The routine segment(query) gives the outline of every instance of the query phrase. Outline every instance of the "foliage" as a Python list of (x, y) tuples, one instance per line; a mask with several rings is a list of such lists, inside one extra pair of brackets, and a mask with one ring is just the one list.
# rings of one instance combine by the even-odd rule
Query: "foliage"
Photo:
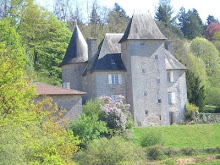
[(197, 112), (198, 112), (199, 108), (193, 104), (187, 103), (186, 106), (186, 110), (185, 115), (186, 119), (194, 120), (192, 119), (194, 119)]
[(207, 22), (207, 25), (209, 25), (213, 22), (219, 22), (218, 19), (217, 19), (212, 15), (208, 15), (207, 20), (206, 18)]
[[(118, 96), (118, 100), (117, 101), (113, 101), (110, 97), (106, 96), (103, 96), (98, 99), (102, 100), (101, 108), (105, 113), (105, 115), (103, 120), (107, 123), (107, 126), (111, 129), (116, 130), (120, 130), (122, 131), (126, 129), (128, 125), (129, 126), (130, 126), (130, 122), (127, 122), (132, 120), (131, 115), (129, 111), (130, 104), (123, 104), (124, 98), (123, 96)], [(129, 123), (129, 125), (126, 124)]]
[(191, 44), (191, 49), (194, 54), (198, 57), (199, 57), (205, 62), (206, 66), (207, 75), (210, 77), (212, 76), (214, 79), (218, 78), (218, 76), (220, 72), (220, 60), (219, 53), (215, 46), (212, 43), (205, 39), (201, 38), (197, 38), (193, 40)]
[(218, 106), (216, 107), (220, 107), (220, 88), (216, 87), (210, 87), (207, 91), (207, 95), (206, 104)]
[(142, 133), (142, 136), (140, 140), (140, 143), (142, 147), (147, 147), (155, 145), (162, 145), (164, 143), (161, 136), (161, 133), (156, 131), (146, 131), (146, 133), (145, 131), (143, 135)]
[(88, 141), (96, 139), (102, 136), (102, 134), (107, 133), (107, 130), (106, 123), (102, 121), (100, 121), (97, 115), (88, 116), (84, 114), (83, 115), (79, 117), (76, 121), (72, 121), (70, 127), (75, 134), (75, 135), (79, 136), (79, 140), (80, 139), (85, 143)]
[(111, 11), (109, 12), (107, 20), (109, 32), (119, 33), (120, 31), (120, 33), (124, 32), (129, 21), (129, 18), (126, 13), (122, 7), (117, 4), (119, 3), (115, 3), (114, 6), (113, 10), (109, 10)]
[(78, 154), (77, 152), (79, 163), (81, 165), (86, 165), (84, 164), (91, 165), (109, 165), (120, 164), (124, 162), (130, 162), (132, 165), (132, 162), (136, 162), (144, 159), (144, 153), (142, 149), (136, 146), (131, 142), (129, 142), (120, 137), (113, 137), (110, 139), (103, 138), (92, 141), (89, 145), (87, 149), (79, 152)]
[(155, 14), (156, 16), (155, 15), (156, 20), (160, 21), (165, 23), (165, 26), (169, 26), (175, 23), (175, 21), (176, 17), (172, 18), (173, 10), (170, 3), (170, 0), (160, 0), (159, 3), (159, 8), (158, 6), (157, 10)]
[(149, 148), (148, 147), (147, 154), (148, 159), (153, 160), (161, 160), (165, 158), (165, 155), (163, 149), (162, 151), (160, 146), (153, 146)]
[[(50, 77), (51, 81), (47, 79), (47, 83), (58, 84), (62, 81), (60, 80), (61, 76), (61, 68), (59, 68), (59, 64), (60, 64), (64, 56), (71, 34), (65, 24), (60, 22), (51, 14), (44, 9), (39, 7), (34, 4), (32, 0), (29, 0), (22, 11), (22, 20), (18, 26), (18, 30), (22, 38), (23, 44), (26, 45), (26, 51), (27, 55), (33, 63), (34, 67), (38, 74), (36, 79), (39, 79), (39, 77)], [(45, 79), (40, 79), (43, 80)]]
[(216, 33), (219, 32), (220, 32), (220, 24), (216, 22), (211, 22), (207, 28), (206, 27), (205, 35), (206, 39), (210, 40), (214, 40), (216, 38), (214, 38)]
[(197, 106), (201, 108), (204, 107), (205, 103), (205, 90), (204, 86), (201, 85), (201, 81), (200, 81), (199, 77), (195, 77), (195, 75), (189, 70), (188, 69), (186, 73), (187, 87), (187, 95), (189, 103), (195, 104)]
[(182, 7), (179, 12), (179, 16), (178, 19), (180, 23), (179, 22), (179, 26), (185, 37), (189, 39), (193, 39), (193, 38), (202, 36), (203, 32), (204, 26), (200, 17), (196, 9), (190, 10), (186, 13), (185, 8)]
[(134, 136), (136, 137), (134, 142), (138, 145), (141, 146), (141, 138), (143, 133), (144, 135), (146, 131), (152, 131), (160, 132), (164, 143), (164, 147), (186, 148), (188, 147), (199, 148), (201, 148), (200, 149), (213, 147), (219, 147), (220, 133), (219, 135), (220, 128), (220, 124), (203, 124), (199, 125), (195, 124), (196, 125), (176, 125), (164, 127), (149, 127), (135, 128), (134, 131)]

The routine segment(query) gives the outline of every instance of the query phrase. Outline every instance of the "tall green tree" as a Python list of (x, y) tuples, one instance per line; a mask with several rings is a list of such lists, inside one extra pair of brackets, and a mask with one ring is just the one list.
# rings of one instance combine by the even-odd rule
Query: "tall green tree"
[(34, 67), (37, 72), (37, 81), (44, 81), (48, 83), (59, 84), (61, 81), (61, 70), (59, 67), (65, 53), (71, 34), (69, 30), (66, 26), (66, 24), (62, 23), (56, 19), (53, 15), (46, 11), (45, 9), (41, 8), (34, 4), (32, 0), (30, 0), (26, 5), (22, 13), (22, 20), (19, 25), (18, 30), (22, 38), (23, 43), (26, 47), (26, 52), (29, 57), (33, 63)]
[(191, 39), (195, 39), (193, 38), (198, 37), (202, 36), (204, 30), (204, 26), (200, 17), (196, 9), (190, 10), (186, 13), (185, 8), (182, 7), (180, 10), (178, 19), (180, 23), (179, 22), (179, 26), (183, 33), (186, 38)]
[(220, 69), (220, 60), (219, 53), (215, 46), (209, 41), (203, 38), (196, 38), (192, 41), (191, 45), (191, 49), (195, 56), (199, 57), (205, 62), (206, 66), (207, 73), (209, 77), (212, 76), (217, 76)]
[(203, 108), (205, 104), (205, 87), (201, 85), (201, 82), (198, 76), (197, 78), (192, 71), (191, 73), (190, 69), (189, 71), (188, 69), (186, 73), (187, 87), (187, 93), (188, 101), (193, 104), (201, 108)]
[(124, 32), (129, 21), (129, 17), (127, 15), (125, 11), (122, 7), (117, 4), (119, 3), (115, 3), (114, 6), (115, 7), (111, 10), (110, 11), (108, 15), (107, 24), (108, 22), (108, 28), (110, 32), (118, 33), (119, 31), (120, 33)]
[(175, 21), (176, 17), (172, 17), (173, 11), (172, 7), (170, 3), (171, 3), (171, 0), (160, 0), (159, 3), (159, 7), (157, 8), (155, 19), (159, 21), (164, 22), (166, 26), (169, 26), (175, 23)]

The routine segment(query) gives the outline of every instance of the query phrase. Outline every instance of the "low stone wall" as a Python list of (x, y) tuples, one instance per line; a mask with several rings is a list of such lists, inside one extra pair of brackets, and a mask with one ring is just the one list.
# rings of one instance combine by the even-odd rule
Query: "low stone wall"
[(199, 124), (208, 123), (220, 123), (220, 113), (198, 113), (195, 118), (195, 122)]

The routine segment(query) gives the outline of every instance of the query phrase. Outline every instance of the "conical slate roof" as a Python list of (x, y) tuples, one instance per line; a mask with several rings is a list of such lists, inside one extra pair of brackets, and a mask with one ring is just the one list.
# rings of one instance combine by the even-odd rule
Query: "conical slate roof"
[(80, 62), (84, 62), (88, 61), (88, 47), (86, 42), (80, 30), (77, 25), (76, 25), (74, 29), (73, 34), (69, 43), (66, 53), (62, 62), (60, 65), (61, 66), (68, 64), (78, 63)]
[(123, 36), (119, 42), (121, 43), (125, 41), (125, 40), (134, 39), (144, 39), (155, 40), (153, 39), (165, 40), (166, 38), (161, 32), (153, 19), (148, 13), (134, 13), (131, 19)]

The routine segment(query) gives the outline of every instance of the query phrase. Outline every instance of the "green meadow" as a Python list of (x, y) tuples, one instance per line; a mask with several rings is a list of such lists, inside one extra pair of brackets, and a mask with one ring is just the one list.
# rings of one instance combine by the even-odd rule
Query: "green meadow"
[(135, 127), (134, 132), (135, 137), (134, 142), (140, 146), (142, 135), (143, 137), (146, 132), (155, 133), (155, 132), (160, 135), (164, 143), (164, 147), (184, 148), (188, 148), (189, 147), (201, 149), (206, 148), (211, 148), (220, 147), (220, 124), (203, 124), (199, 125), (175, 125), (163, 127), (148, 127), (136, 128)]

